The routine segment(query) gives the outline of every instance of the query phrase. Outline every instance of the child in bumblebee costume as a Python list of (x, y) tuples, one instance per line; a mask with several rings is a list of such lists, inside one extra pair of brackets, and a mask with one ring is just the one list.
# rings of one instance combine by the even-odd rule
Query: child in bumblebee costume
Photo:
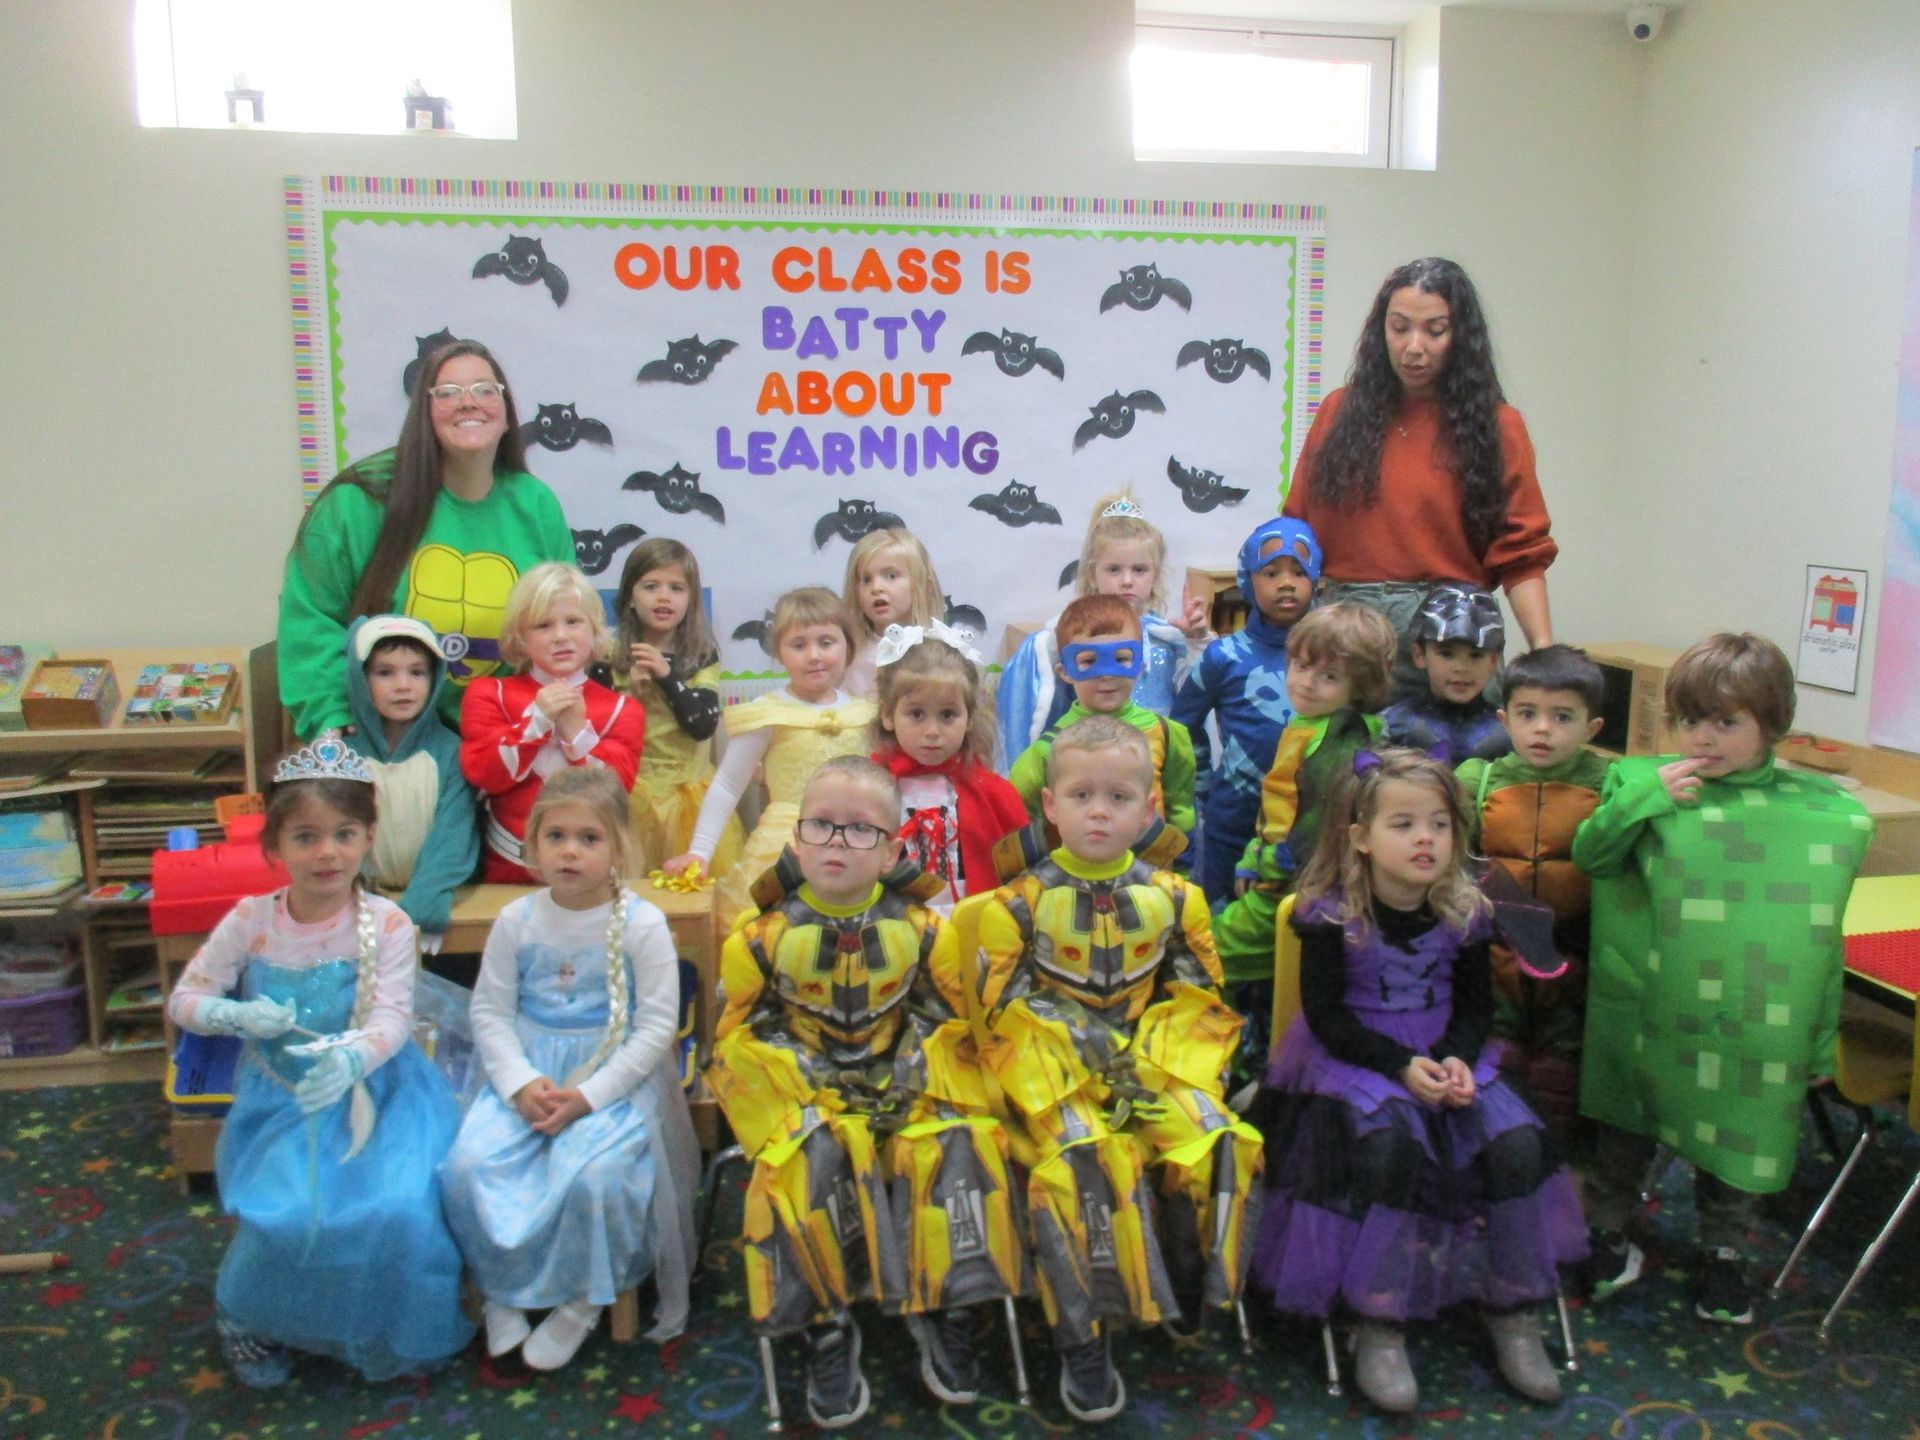
[(1197, 1329), (1206, 1307), (1232, 1306), (1241, 1291), (1263, 1160), (1261, 1136), (1227, 1110), (1221, 1083), (1243, 1022), (1219, 997), (1222, 980), (1202, 891), (1186, 879), (1141, 863), (1129, 848), (1151, 819), (1152, 762), (1144, 736), (1120, 719), (1095, 715), (1064, 730), (1054, 741), (1042, 803), (1063, 844), (993, 895), (980, 916), (981, 993), (992, 1034), (982, 1056), (1018, 1123), (1013, 1153), (1031, 1171), (1027, 1192), (1035, 1272), (1062, 1362), (1061, 1395), (1068, 1411), (1083, 1421), (1118, 1415), (1127, 1397), (1108, 1350), (1115, 1322), (1181, 1320)]
[(791, 847), (754, 888), (760, 914), (741, 923), (723, 947), (716, 1043), (707, 1078), (753, 1167), (746, 1199), (745, 1256), (751, 1317), (764, 1336), (806, 1330), (810, 1347), (806, 1406), (821, 1429), (840, 1429), (864, 1415), (869, 1397), (851, 1305), (865, 1299), (907, 1317), (921, 1350), (923, 1379), (942, 1402), (971, 1403), (979, 1385), (966, 1308), (1020, 1293), (1024, 1282), (1018, 1195), (1010, 1181), (1007, 1138), (992, 1114), (963, 1008), (954, 935), (919, 899), (939, 887), (899, 860), (900, 794), (892, 774), (864, 757), (842, 755), (823, 764), (805, 789)]

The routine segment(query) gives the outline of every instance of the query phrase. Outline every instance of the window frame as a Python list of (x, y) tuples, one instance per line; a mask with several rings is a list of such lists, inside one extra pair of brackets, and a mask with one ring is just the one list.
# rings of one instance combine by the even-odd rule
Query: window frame
[[(1360, 154), (1345, 154), (1329, 151), (1277, 151), (1222, 148), (1150, 147), (1133, 142), (1135, 160), (1323, 166), (1382, 169), (1394, 166), (1398, 148), (1399, 70), (1404, 61), (1404, 45), (1398, 32), (1376, 27), (1318, 27), (1289, 21), (1263, 25), (1222, 17), (1142, 14), (1134, 26), (1135, 48), (1151, 43), (1207, 53), (1264, 56), (1343, 63), (1366, 62), (1372, 66), (1368, 98), (1368, 148)], [(1133, 102), (1130, 65), (1130, 117), (1137, 121), (1137, 102)]]

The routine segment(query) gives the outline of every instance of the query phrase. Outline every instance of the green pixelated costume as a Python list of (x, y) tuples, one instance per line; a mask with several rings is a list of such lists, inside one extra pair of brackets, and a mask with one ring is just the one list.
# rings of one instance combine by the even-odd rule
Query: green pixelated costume
[[(1657, 774), (1670, 757), (1632, 757), (1616, 763), (1602, 790), (1601, 805), (1575, 835), (1573, 861), (1595, 878), (1581, 1112), (1627, 1133), (1666, 1143), (1699, 1170), (1743, 1192), (1768, 1193), (1784, 1189), (1792, 1173), (1808, 1080), (1833, 1073), (1843, 967), (1841, 925), (1850, 891), (1874, 827), (1860, 803), (1825, 776), (1777, 769), (1772, 762), (1702, 783), (1697, 804), (1676, 807)], [(1595, 1228), (1613, 1228), (1595, 1207)]]

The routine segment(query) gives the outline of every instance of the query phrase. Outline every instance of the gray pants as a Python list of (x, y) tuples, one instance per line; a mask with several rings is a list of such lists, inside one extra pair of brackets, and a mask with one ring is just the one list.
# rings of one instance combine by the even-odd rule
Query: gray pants
[[(1594, 1165), (1588, 1176), (1583, 1199), (1590, 1227), (1595, 1233), (1622, 1232), (1639, 1209), (1640, 1188), (1658, 1145), (1655, 1140), (1600, 1123), (1594, 1139)], [(1694, 1191), (1698, 1216), (1698, 1244), (1704, 1250), (1727, 1248), (1743, 1252), (1757, 1212), (1758, 1196), (1738, 1189), (1704, 1171), (1695, 1170)]]
[(1424, 695), (1429, 691), (1425, 673), (1413, 660), (1409, 633), (1410, 623), (1429, 587), (1426, 583), (1390, 582), (1353, 583), (1328, 581), (1321, 586), (1315, 604), (1325, 605), (1341, 602), (1359, 603), (1375, 610), (1387, 618), (1399, 638), (1391, 674), (1392, 688), (1388, 703)]

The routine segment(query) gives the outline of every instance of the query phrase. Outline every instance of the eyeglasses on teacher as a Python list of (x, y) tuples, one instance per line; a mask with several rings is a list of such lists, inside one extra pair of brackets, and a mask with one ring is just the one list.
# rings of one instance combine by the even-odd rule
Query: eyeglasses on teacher
[(498, 402), (505, 395), (507, 387), (497, 382), (484, 380), (467, 385), (462, 385), (449, 382), (432, 386), (428, 393), (433, 401), (445, 404), (455, 403), (463, 396), (471, 396), (477, 403), (488, 404)]

